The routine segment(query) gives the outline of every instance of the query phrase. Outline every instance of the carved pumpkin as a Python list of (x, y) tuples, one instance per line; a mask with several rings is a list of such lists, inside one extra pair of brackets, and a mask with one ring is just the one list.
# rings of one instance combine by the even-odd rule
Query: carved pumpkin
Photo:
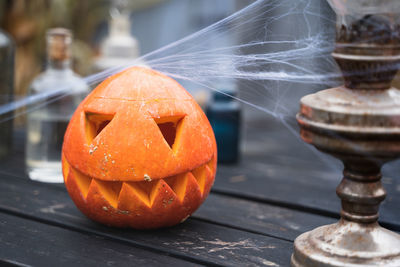
[(197, 209), (207, 196), (214, 181), (217, 159), (215, 138), (211, 127), (204, 113), (187, 91), (174, 80), (160, 73), (149, 69), (134, 67), (106, 79), (79, 105), (70, 122), (64, 138), (62, 157), (64, 181), (69, 194), (79, 209), (91, 219), (108, 225), (120, 227), (131, 227), (139, 229), (171, 226), (183, 221)]

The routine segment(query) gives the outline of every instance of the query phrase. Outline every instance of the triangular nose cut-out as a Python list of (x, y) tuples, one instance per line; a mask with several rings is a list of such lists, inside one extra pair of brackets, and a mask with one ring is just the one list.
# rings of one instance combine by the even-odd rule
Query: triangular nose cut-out
[(91, 143), (95, 137), (99, 135), (109, 123), (110, 123), (114, 116), (113, 114), (103, 114), (88, 112), (85, 113), (86, 125), (86, 133), (87, 143)]
[(155, 122), (156, 122), (158, 127), (164, 138), (170, 147), (171, 148), (172, 148), (174, 143), (182, 121), (183, 116), (167, 116), (169, 117), (154, 118)]

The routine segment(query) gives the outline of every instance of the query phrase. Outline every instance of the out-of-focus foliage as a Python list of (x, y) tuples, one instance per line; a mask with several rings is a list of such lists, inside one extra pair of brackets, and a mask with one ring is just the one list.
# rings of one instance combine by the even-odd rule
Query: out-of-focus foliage
[[(46, 46), (45, 33), (48, 28), (57, 27), (64, 27), (70, 29), (74, 34), (73, 52), (74, 70), (81, 75), (87, 75), (91, 73), (92, 69), (92, 61), (98, 50), (99, 42), (99, 36), (104, 35), (109, 17), (109, 9), (111, 4), (111, 0), (6, 0), (0, 1), (0, 27), (11, 35), (16, 45), (15, 72), (15, 94), (23, 96), (27, 93), (27, 88), (32, 80), (43, 70), (46, 60)], [(146, 8), (163, 0), (135, 0), (133, 1), (121, 0), (126, 1), (127, 7), (130, 11)]]
[(42, 70), (45, 63), (45, 33), (48, 28), (55, 27), (63, 27), (71, 29), (74, 33), (75, 40), (73, 49), (80, 52), (74, 54), (76, 63), (74, 66), (77, 72), (84, 75), (90, 71), (90, 62), (93, 54), (92, 43), (93, 37), (96, 33), (98, 27), (108, 19), (108, 13), (109, 1), (103, 0), (87, 0), (83, 1), (73, 0), (37, 0), (33, 1), (25, 0), (8, 0), (2, 2), (1, 11), (1, 26), (12, 35), (17, 46), (16, 57), (16, 94), (25, 94), (26, 88), (34, 76), (35, 76)]

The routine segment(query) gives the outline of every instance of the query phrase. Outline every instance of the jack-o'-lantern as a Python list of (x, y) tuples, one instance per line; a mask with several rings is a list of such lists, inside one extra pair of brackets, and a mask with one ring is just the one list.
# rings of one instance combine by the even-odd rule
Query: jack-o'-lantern
[(71, 119), (64, 138), (62, 158), (64, 181), (70, 196), (80, 210), (91, 219), (108, 225), (120, 227), (130, 227), (141, 229), (171, 226), (183, 221), (197, 209), (207, 196), (214, 181), (217, 159), (215, 138), (211, 126), (201, 109), (187, 91), (174, 80), (160, 73), (150, 69), (134, 67), (110, 77), (100, 84), (79, 106)]

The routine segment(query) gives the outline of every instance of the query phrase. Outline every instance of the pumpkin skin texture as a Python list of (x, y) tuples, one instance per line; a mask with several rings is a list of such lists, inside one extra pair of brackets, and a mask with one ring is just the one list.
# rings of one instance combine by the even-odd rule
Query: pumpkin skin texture
[(93, 90), (79, 106), (72, 117), (65, 134), (62, 155), (62, 165), (65, 185), (71, 198), (79, 209), (92, 220), (115, 227), (130, 227), (138, 229), (147, 229), (172, 226), (183, 221), (197, 209), (208, 195), (215, 178), (217, 158), (216, 141), (211, 127), (202, 110), (186, 90), (174, 80), (158, 72), (147, 68), (133, 67), (110, 77)]

